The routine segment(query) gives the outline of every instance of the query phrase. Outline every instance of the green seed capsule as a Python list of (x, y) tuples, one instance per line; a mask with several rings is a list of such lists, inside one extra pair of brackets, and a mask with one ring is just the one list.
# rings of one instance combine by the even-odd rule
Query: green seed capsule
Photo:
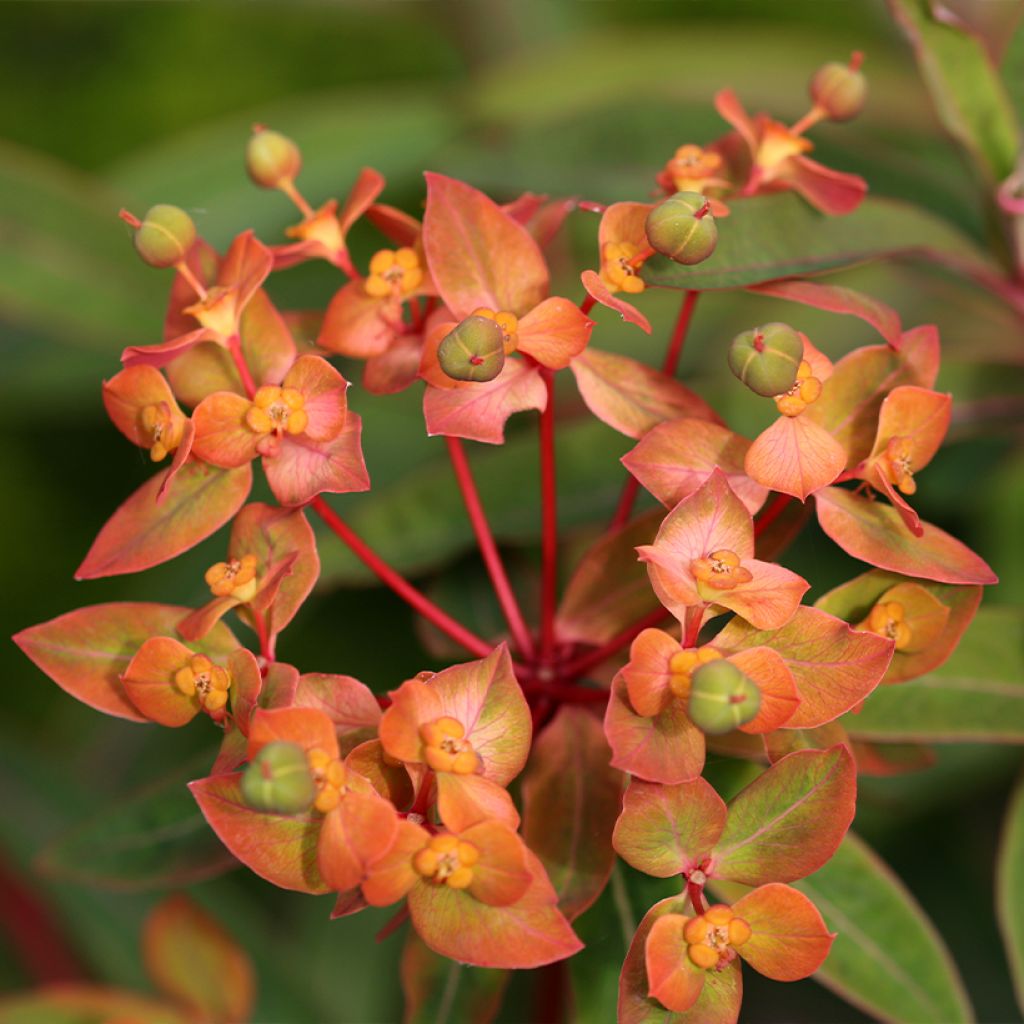
[(703, 195), (693, 192), (679, 192), (660, 203), (651, 210), (646, 220), (645, 230), (651, 246), (658, 252), (681, 264), (690, 265), (702, 262), (712, 254), (717, 243), (717, 228), (707, 200)]
[(754, 392), (765, 397), (773, 397), (787, 392), (794, 384), (803, 352), (803, 340), (797, 331), (782, 323), (770, 323), (736, 335), (731, 344), (728, 353), (728, 363), (733, 374)]
[(862, 111), (867, 98), (867, 82), (860, 69), (860, 54), (855, 54), (849, 66), (834, 61), (824, 65), (812, 76), (809, 91), (814, 104), (825, 112), (830, 120), (840, 122), (852, 119)]
[(254, 183), (265, 188), (278, 188), (283, 181), (293, 181), (301, 169), (301, 155), (297, 146), (291, 139), (275, 131), (256, 126), (246, 146), (246, 169)]
[(455, 380), (481, 382), (493, 380), (501, 371), (505, 363), (504, 332), (498, 323), (486, 317), (474, 315), (465, 319), (442, 340), (438, 348), (438, 361), (444, 373)]
[(297, 814), (309, 809), (315, 797), (315, 787), (304, 749), (295, 743), (283, 741), (275, 741), (264, 746), (246, 767), (241, 780), (242, 795), (247, 805), (258, 811), (282, 814)]
[(135, 232), (134, 245), (140, 257), (149, 265), (158, 268), (170, 267), (184, 260), (196, 237), (195, 225), (187, 213), (176, 206), (158, 203), (149, 210)]
[(727, 660), (722, 659), (709, 662), (696, 669), (692, 676), (688, 710), (689, 718), (705, 733), (711, 735), (721, 735), (750, 722), (756, 717), (760, 708), (761, 696), (759, 689), (753, 681)]

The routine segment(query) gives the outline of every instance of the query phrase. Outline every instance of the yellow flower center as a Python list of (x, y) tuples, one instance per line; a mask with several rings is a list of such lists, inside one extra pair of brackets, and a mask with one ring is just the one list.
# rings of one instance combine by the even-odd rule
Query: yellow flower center
[(459, 840), (455, 835), (444, 834), (433, 837), (428, 844), (415, 855), (413, 865), (418, 874), (437, 885), (446, 885), (455, 889), (464, 889), (471, 883), (473, 875), (473, 867), (479, 859), (479, 850), (470, 843)]
[(755, 161), (764, 172), (765, 180), (769, 180), (780, 165), (792, 157), (813, 150), (813, 144), (808, 140), (794, 133), (782, 123), (766, 118), (762, 127), (759, 145)]
[(721, 653), (710, 647), (706, 646), (698, 649), (686, 649), (676, 652), (669, 661), (669, 686), (674, 696), (686, 700), (689, 696), (692, 674), (700, 666), (723, 657)]
[(286, 229), (287, 236), (302, 241), (317, 241), (333, 254), (344, 250), (345, 246), (340, 224), (335, 214), (337, 203), (330, 201), (298, 224)]
[(871, 632), (894, 641), (896, 650), (902, 650), (908, 647), (912, 639), (912, 632), (905, 619), (905, 610), (899, 602), (878, 602), (872, 609), (867, 618), (860, 626)]
[(457, 774), (472, 774), (478, 770), (480, 763), (479, 755), (475, 752), (469, 740), (465, 739), (465, 729), (461, 722), (449, 716), (445, 716), (420, 727), (420, 735), (425, 746), (424, 759), (431, 769), (438, 772), (451, 772)]
[(743, 945), (751, 937), (751, 928), (745, 920), (734, 915), (731, 908), (723, 904), (710, 906), (703, 914), (689, 920), (684, 928), (683, 936), (687, 944), (687, 954), (693, 965), (706, 970), (721, 970), (736, 958), (736, 947)]
[(367, 294), (376, 298), (401, 297), (407, 296), (417, 289), (423, 280), (423, 271), (416, 251), (409, 247), (403, 247), (396, 250), (378, 250), (370, 260), (369, 273), (364, 283), (364, 288)]
[(238, 314), (235, 289), (217, 285), (209, 289), (203, 299), (185, 308), (183, 312), (193, 316), (202, 326), (224, 338), (227, 338), (238, 332)]
[(180, 420), (176, 421), (168, 404), (162, 403), (147, 406), (142, 409), (141, 416), (142, 427), (149, 436), (150, 442), (149, 450), (152, 461), (159, 462), (180, 445), (184, 431), (184, 422)]
[(709, 556), (691, 560), (690, 571), (698, 582), (714, 590), (730, 590), (741, 584), (749, 582), (752, 578), (751, 572), (741, 565), (741, 560), (735, 552), (727, 549), (723, 549), (712, 552)]
[(645, 282), (638, 276), (638, 272), (644, 261), (638, 246), (628, 242), (606, 242), (602, 251), (602, 269), (600, 275), (611, 291), (624, 291), (631, 294), (639, 294), (645, 290)]
[(232, 596), (243, 602), (250, 601), (257, 591), (256, 575), (257, 567), (257, 557), (252, 554), (248, 554), (239, 559), (232, 559), (226, 562), (218, 562), (207, 570), (204, 577), (214, 596), (219, 597)]
[(273, 386), (263, 386), (256, 391), (245, 418), (248, 425), (255, 433), (281, 435), (285, 433), (293, 435), (301, 434), (308, 424), (308, 415), (304, 408), (304, 398), (301, 392), (292, 388)]
[(805, 409), (819, 398), (822, 390), (822, 382), (812, 375), (810, 364), (806, 360), (802, 360), (799, 365), (796, 379), (790, 390), (774, 399), (779, 412), (783, 415), (791, 418), (800, 415)]
[(313, 748), (307, 752), (307, 761), (317, 792), (313, 805), (316, 810), (324, 814), (337, 807), (346, 789), (347, 771), (342, 761), (333, 757), (321, 748)]
[(889, 441), (886, 449), (881, 458), (883, 469), (888, 479), (898, 490), (907, 495), (912, 495), (917, 491), (917, 486), (913, 476), (912, 466), (914, 449), (912, 440), (908, 437), (895, 437)]
[(517, 350), (518, 319), (515, 314), (507, 311), (495, 311), (486, 307), (479, 307), (470, 315), (483, 317), (497, 323), (503, 332), (503, 345), (505, 354), (509, 355)]
[(222, 711), (227, 703), (232, 678), (225, 669), (216, 665), (206, 655), (194, 655), (188, 664), (177, 671), (174, 677), (175, 686), (183, 694), (190, 697), (195, 696), (203, 709), (215, 717)]

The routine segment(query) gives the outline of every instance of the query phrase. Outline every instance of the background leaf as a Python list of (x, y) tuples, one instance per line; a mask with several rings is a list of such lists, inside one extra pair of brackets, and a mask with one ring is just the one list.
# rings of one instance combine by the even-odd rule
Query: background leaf
[(998, 916), (1018, 1003), (1024, 1014), (1024, 778), (1014, 788), (1006, 814), (998, 857), (996, 903)]

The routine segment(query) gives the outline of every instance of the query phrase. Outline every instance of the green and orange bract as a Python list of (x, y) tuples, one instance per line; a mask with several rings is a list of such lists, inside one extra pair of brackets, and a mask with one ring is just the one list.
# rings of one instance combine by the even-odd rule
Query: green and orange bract
[[(112, 514), (76, 573), (82, 580), (134, 572), (174, 559), (231, 521), (222, 557), (204, 573), (211, 597), (198, 608), (127, 603), (88, 606), (17, 634), (18, 645), (61, 688), (99, 711), (136, 722), (219, 730), (210, 772), (188, 786), (207, 823), (231, 855), (273, 886), (334, 899), (334, 918), (395, 905), (381, 939), (411, 920), (402, 975), (412, 1006), (426, 1006), (437, 990), (439, 957), (492, 970), (463, 998), (472, 1024), (493, 1019), (509, 969), (537, 968), (571, 958), (582, 946), (571, 922), (599, 909), (622, 864), (677, 886), (644, 915), (621, 968), (619, 1021), (735, 1022), (742, 997), (741, 961), (774, 980), (796, 981), (826, 965), (834, 935), (800, 885), (831, 863), (854, 818), (858, 773), (893, 774), (927, 761), (858, 736), (851, 717), (881, 684), (904, 684), (940, 667), (970, 624), (992, 570), (962, 543), (919, 518), (910, 502), (947, 433), (952, 398), (936, 389), (940, 339), (933, 325), (905, 328), (895, 308), (846, 287), (738, 265), (736, 237), (763, 212), (806, 201), (826, 239), (862, 203), (865, 181), (811, 161), (805, 133), (820, 120), (848, 120), (864, 101), (858, 54), (848, 66), (829, 65), (812, 80), (812, 110), (792, 125), (748, 112), (728, 89), (714, 103), (733, 130), (704, 147), (684, 139), (654, 179), (667, 198), (603, 203), (522, 193), (503, 204), (456, 177), (428, 171), (422, 221), (381, 201), (385, 178), (364, 167), (345, 200), (311, 205), (297, 187), (302, 155), (290, 139), (258, 126), (247, 150), (250, 178), (289, 197), (301, 214), (287, 244), (268, 246), (244, 229), (221, 257), (173, 206), (123, 218), (139, 232), (167, 222), (178, 233), (165, 245), (136, 244), (148, 262), (175, 268), (161, 342), (124, 349), (124, 368), (103, 384), (104, 404), (116, 429), (157, 463), (168, 461)], [(323, 497), (369, 490), (359, 416), (333, 355), (364, 362), (359, 388), (383, 396), (423, 383), (424, 432), (442, 436), (505, 628), (470, 628), (396, 571)], [(676, 374), (699, 299), (700, 272), (688, 276), (662, 366), (591, 346), (596, 303), (650, 334), (642, 307), (652, 282), (669, 283), (655, 248), (688, 268), (709, 257), (715, 282), (755, 306), (766, 297), (854, 318), (884, 340), (830, 359), (802, 331), (775, 323), (768, 353), (760, 327), (737, 338), (740, 380), (774, 403), (773, 422), (754, 439), (741, 435)], [(277, 659), (277, 641), (313, 593), (321, 564), (310, 514), (471, 661), (369, 686), (342, 671), (306, 672)], [(529, 604), (512, 584), (462, 441), (503, 445), (510, 417), (537, 413), (541, 502), (539, 595)], [(180, 900), (160, 910), (144, 940), (152, 973), (173, 1002), (159, 1012), (242, 1020), (252, 999), (246, 968), (213, 926)], [(558, 425), (584, 412), (633, 441), (613, 522), (571, 549), (578, 560), (564, 589), (555, 452)], [(790, 538), (777, 525), (812, 496), (821, 530), (844, 551), (874, 568), (805, 605), (811, 582), (775, 561)], [(342, 277), (323, 317), (277, 309), (265, 286), (272, 273), (316, 258)], [(594, 216), (594, 246), (570, 277), (583, 301), (561, 295), (563, 254), (551, 244), (568, 219)], [(726, 802), (704, 774), (708, 750), (747, 760), (753, 780)], [(223, 989), (182, 968), (180, 946), (192, 937)], [(361, 221), (385, 239), (364, 265), (347, 238)], [(840, 267), (863, 256), (837, 251), (807, 253), (804, 270)], [(275, 503), (247, 503), (257, 457)], [(573, 379), (579, 400), (556, 411), (558, 376)], [(221, 621), (232, 612), (255, 639), (250, 649)], [(640, 487), (665, 507), (633, 515)], [(298, 344), (290, 329), (301, 318), (315, 325)]]

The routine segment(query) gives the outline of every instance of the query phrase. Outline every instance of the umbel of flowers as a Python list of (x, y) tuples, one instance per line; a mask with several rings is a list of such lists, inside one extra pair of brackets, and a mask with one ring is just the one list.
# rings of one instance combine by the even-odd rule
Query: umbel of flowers
[[(300, 192), (301, 152), (287, 137), (257, 125), (246, 152), (254, 183), (284, 192), (299, 210), (287, 244), (266, 244), (244, 229), (222, 254), (200, 237), (189, 215), (170, 205), (126, 217), (143, 260), (174, 271), (161, 340), (129, 345), (102, 395), (113, 424), (157, 465), (156, 473), (113, 512), (76, 573), (84, 580), (145, 570), (174, 558), (229, 523), (223, 558), (205, 572), (211, 598), (199, 608), (128, 602), (87, 606), (17, 634), (22, 650), (65, 691), (108, 715), (175, 728), (201, 718), (220, 740), (208, 775), (189, 786), (210, 827), (238, 860), (274, 886), (334, 897), (334, 916), (395, 906), (392, 931), (407, 920), (432, 952), (490, 968), (534, 968), (573, 956), (582, 946), (571, 924), (603, 891), (617, 859), (672, 886), (642, 920), (622, 968), (619, 1019), (733, 1022), (739, 1013), (741, 964), (782, 982), (811, 975), (828, 956), (833, 934), (796, 882), (828, 862), (854, 817), (857, 773), (885, 758), (845, 730), (875, 687), (919, 677), (949, 656), (994, 574), (976, 554), (918, 516), (911, 505), (949, 424), (951, 396), (935, 391), (940, 342), (934, 326), (903, 330), (896, 312), (847, 289), (801, 280), (764, 281), (757, 292), (860, 318), (883, 336), (832, 363), (806, 335), (782, 322), (751, 327), (720, 355), (773, 421), (756, 439), (741, 437), (674, 373), (699, 292), (687, 287), (662, 369), (594, 346), (596, 304), (650, 333), (642, 304), (649, 266), (713, 264), (720, 239), (743, 228), (743, 213), (790, 191), (817, 211), (821, 233), (862, 202), (865, 182), (812, 161), (806, 132), (819, 121), (854, 117), (866, 97), (858, 58), (814, 76), (811, 111), (793, 126), (747, 112), (730, 90), (714, 101), (731, 130), (706, 146), (684, 139), (654, 178), (663, 198), (604, 204), (526, 194), (500, 203), (467, 183), (430, 171), (422, 221), (380, 201), (385, 179), (365, 168), (346, 197), (313, 207)], [(508, 631), (481, 637), (441, 609), (364, 542), (323, 496), (369, 489), (357, 412), (360, 389), (384, 395), (420, 387), (426, 433), (443, 436)], [(276, 641), (309, 597), (320, 574), (312, 516), (472, 659), (400, 682), (304, 671), (276, 659)], [(585, 552), (566, 588), (558, 587), (555, 379), (571, 375), (588, 412), (637, 443), (623, 460), (630, 475), (612, 525)], [(543, 509), (538, 623), (528, 623), (488, 524), (462, 441), (501, 445), (509, 418), (526, 412), (538, 418)], [(807, 581), (777, 562), (802, 504), (813, 497), (820, 528), (845, 552), (875, 568), (810, 607)], [(319, 321), (314, 345), (295, 340), (296, 314), (278, 309), (264, 288), (273, 272), (313, 259), (336, 267), (340, 286)], [(547, 256), (567, 217), (597, 217), (596, 244), (575, 284), (552, 276)], [(727, 805), (702, 775), (708, 747), (768, 766)], [(381, 232), (380, 246), (366, 261), (347, 248), (349, 230), (364, 219)], [(656, 523), (632, 510), (640, 486), (666, 507)], [(350, 406), (350, 382), (330, 360), (336, 355), (364, 363)], [(248, 502), (255, 465), (265, 476), (275, 504)], [(584, 857), (569, 810), (590, 822)]]

